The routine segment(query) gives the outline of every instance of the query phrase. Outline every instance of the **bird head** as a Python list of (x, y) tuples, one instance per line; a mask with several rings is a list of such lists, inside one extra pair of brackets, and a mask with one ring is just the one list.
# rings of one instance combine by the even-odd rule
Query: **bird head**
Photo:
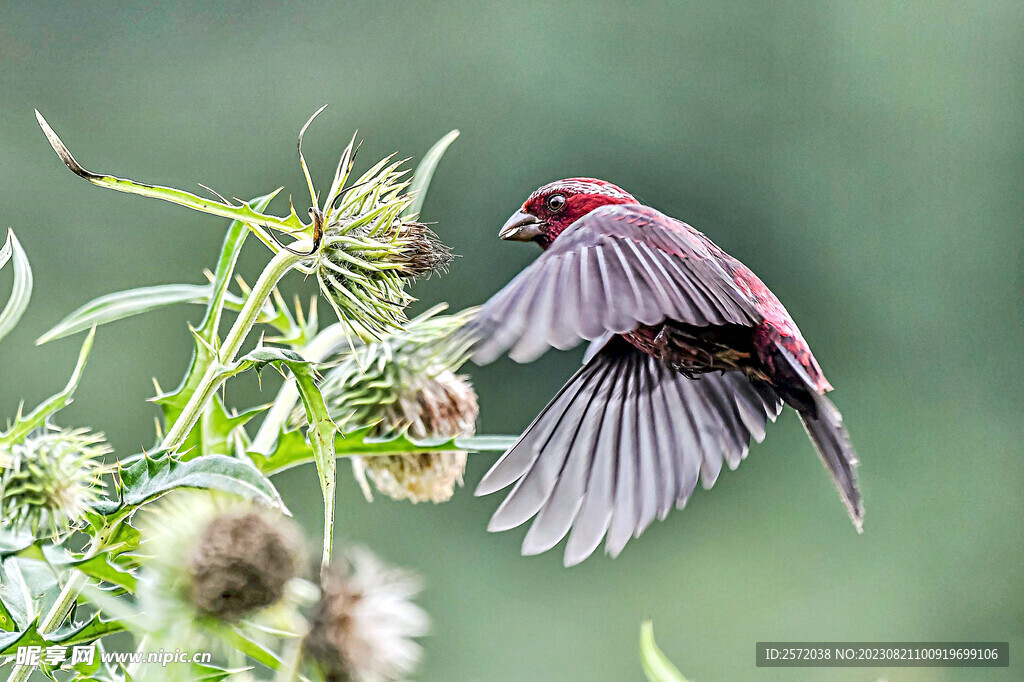
[(569, 178), (546, 184), (531, 194), (519, 211), (512, 215), (499, 232), (499, 237), (504, 240), (533, 241), (545, 249), (570, 225), (599, 207), (616, 204), (635, 204), (639, 203), (632, 195), (612, 183), (593, 178)]

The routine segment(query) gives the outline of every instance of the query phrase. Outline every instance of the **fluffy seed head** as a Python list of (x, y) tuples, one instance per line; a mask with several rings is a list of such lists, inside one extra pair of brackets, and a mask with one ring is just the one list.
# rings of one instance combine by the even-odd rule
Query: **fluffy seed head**
[[(447, 370), (435, 376), (425, 378), (398, 397), (398, 401), (385, 409), (385, 418), (378, 425), (381, 431), (394, 430), (405, 427), (412, 438), (423, 440), (473, 435), (478, 411), (476, 395), (467, 379)], [(356, 470), (361, 466), (380, 492), (396, 500), (445, 502), (453, 496), (456, 484), (462, 486), (467, 457), (465, 451), (440, 451), (427, 453), (411, 453), (360, 458)]]
[(233, 622), (253, 612), (276, 603), (283, 596), (286, 583), (295, 576), (297, 568), (297, 540), (291, 524), (255, 509), (242, 509), (222, 512), (210, 520), (195, 543), (188, 565), (190, 598), (199, 611), (222, 621)]
[(278, 604), (287, 605), (286, 585), (299, 575), (304, 556), (301, 535), (295, 524), (278, 512), (232, 496), (206, 491), (178, 491), (145, 510), (141, 517), (143, 542), (138, 553), (144, 559), (137, 594), (145, 612), (160, 614), (161, 622), (154, 627), (160, 641), (184, 648), (205, 630), (196, 625), (231, 624), (243, 619), (256, 618)]
[(327, 682), (385, 681), (405, 679), (413, 672), (421, 656), (421, 649), (413, 638), (425, 635), (429, 628), (429, 619), (424, 611), (410, 600), (421, 590), (420, 581), (414, 574), (387, 566), (366, 550), (355, 549), (340, 561), (324, 585), (322, 597), (313, 614), (309, 632), (304, 642), (305, 653), (318, 665)]
[(44, 532), (54, 537), (65, 535), (82, 524), (86, 513), (100, 496), (100, 478), (104, 471), (102, 459), (112, 451), (101, 433), (93, 433), (84, 428), (64, 429), (48, 426), (33, 432), (23, 441), (4, 449), (0, 454), (0, 465), (3, 469), (0, 479), (0, 512), (3, 526), (31, 531), (34, 536)]

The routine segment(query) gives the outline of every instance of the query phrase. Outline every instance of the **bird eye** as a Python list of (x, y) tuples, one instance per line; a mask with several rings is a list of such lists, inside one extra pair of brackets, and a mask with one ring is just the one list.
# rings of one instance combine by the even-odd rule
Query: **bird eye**
[(564, 195), (558, 194), (554, 194), (547, 198), (547, 207), (551, 212), (556, 213), (560, 211), (565, 207), (566, 199)]

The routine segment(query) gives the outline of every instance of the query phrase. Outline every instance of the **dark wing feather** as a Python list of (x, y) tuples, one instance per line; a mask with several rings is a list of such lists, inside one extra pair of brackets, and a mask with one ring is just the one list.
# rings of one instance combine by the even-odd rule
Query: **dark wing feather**
[(618, 339), (613, 341), (577, 372), (521, 436), (517, 444), (504, 454), (484, 477), (475, 494), (488, 494), (515, 484), (494, 515), (488, 528), (493, 531), (510, 529), (536, 517), (522, 544), (524, 553), (535, 554), (550, 549), (569, 533), (565, 556), (566, 566), (578, 563), (590, 555), (607, 535), (606, 551), (615, 557), (632, 536), (638, 536), (656, 518), (664, 518), (673, 506), (682, 507), (693, 492), (700, 474), (709, 487), (725, 460), (732, 468), (745, 456), (750, 438), (761, 441), (767, 421), (776, 419), (783, 402), (768, 386), (754, 384), (742, 373), (709, 374), (690, 380)]
[(492, 361), (505, 351), (515, 360), (528, 363), (551, 346), (565, 350), (583, 339), (594, 340), (608, 333), (627, 333), (642, 325), (654, 325), (669, 319), (696, 326), (734, 324), (754, 326), (763, 318), (722, 267), (708, 242), (695, 230), (652, 209), (634, 204), (601, 207), (575, 222), (560, 235), (546, 252), (488, 301), (466, 329), (478, 339), (472, 358), (481, 365)]

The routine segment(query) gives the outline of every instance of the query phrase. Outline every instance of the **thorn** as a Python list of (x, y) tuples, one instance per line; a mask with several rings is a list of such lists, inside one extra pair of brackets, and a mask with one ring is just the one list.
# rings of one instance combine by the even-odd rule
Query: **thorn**
[[(230, 205), (230, 203), (225, 197), (206, 185), (202, 183), (196, 183), (201, 187), (209, 192), (218, 198), (222, 203)], [(235, 201), (242, 203), (239, 199), (235, 198)]]
[(272, 231), (267, 225), (261, 225), (267, 232), (278, 246), (282, 249), (295, 255), (307, 257), (313, 255), (318, 247), (318, 245), (314, 246), (309, 252), (305, 253), (300, 252), (283, 243), (274, 231)]
[(251, 292), (251, 288), (247, 285), (245, 281), (241, 275), (236, 274), (235, 276), (236, 282), (242, 291), (243, 294), (246, 298)]

